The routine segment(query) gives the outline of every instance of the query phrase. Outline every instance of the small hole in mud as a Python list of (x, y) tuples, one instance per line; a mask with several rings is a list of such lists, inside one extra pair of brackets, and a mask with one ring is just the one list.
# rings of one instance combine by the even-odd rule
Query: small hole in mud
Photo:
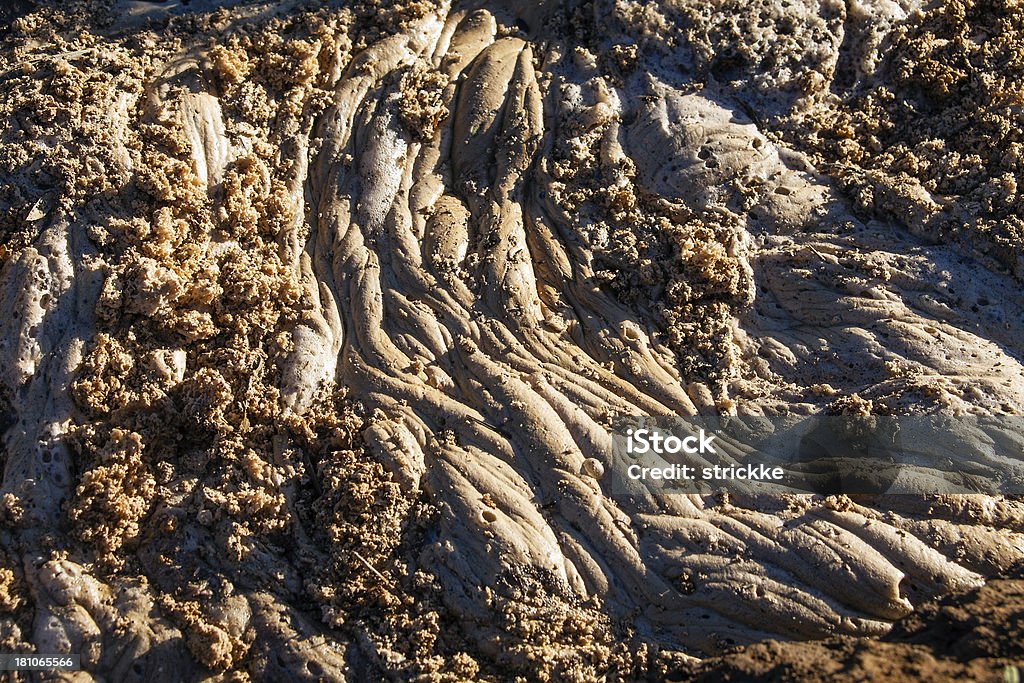
[(708, 148), (702, 147), (698, 153), (698, 158), (702, 160), (708, 160), (711, 156), (711, 152)]
[(43, 294), (40, 298), (39, 303), (40, 307), (45, 308), (47, 307), (49, 303), (51, 298), (49, 294)]
[(792, 190), (786, 187), (780, 186), (775, 189), (774, 192), (776, 194), (786, 196), (792, 194)]
[(52, 461), (53, 457), (51, 452), (49, 451), (44, 451), (42, 454), (42, 458), (41, 458), (44, 463), (49, 463)]
[(481, 518), (485, 523), (490, 524), (494, 523), (497, 519), (497, 515), (491, 510), (484, 510), (481, 514)]
[(752, 143), (752, 147), (755, 149), (759, 149), (763, 146), (763, 142), (759, 139), (755, 138)]
[(320, 664), (314, 661), (309, 661), (306, 666), (307, 670), (314, 676), (321, 676), (324, 671)]

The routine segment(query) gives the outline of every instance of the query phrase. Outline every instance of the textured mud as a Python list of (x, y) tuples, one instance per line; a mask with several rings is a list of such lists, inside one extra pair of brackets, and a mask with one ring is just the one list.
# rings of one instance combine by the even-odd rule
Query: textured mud
[[(0, 402), (4, 470), (0, 501), (0, 651), (80, 652), (86, 671), (115, 680), (316, 680), (513, 678), (579, 680), (714, 675), (817, 676), (834, 649), (848, 668), (889, 675), (890, 656), (943, 660), (899, 675), (1001, 676), (1018, 655), (1019, 609), (974, 609), (1020, 588), (1010, 577), (1024, 556), (1024, 508), (1019, 501), (988, 497), (788, 498), (610, 496), (610, 418), (625, 414), (1020, 414), (1024, 407), (1021, 275), (1021, 5), (1011, 0), (922, 6), (915, 2), (587, 2), (556, 4), (149, 2), (26, 3), (1, 39)], [(944, 623), (968, 620), (994, 645), (980, 654), (937, 648)]]
[(839, 638), (801, 643), (768, 641), (719, 657), (711, 658), (676, 672), (677, 676), (696, 681), (794, 681), (811, 680), (834, 681), (863, 680), (882, 681), (939, 680), (1004, 681), (1019, 678), (1022, 656), (1020, 627), (1024, 620), (1024, 586), (1019, 579), (995, 580), (970, 593), (921, 606), (917, 613), (898, 623), (889, 634), (878, 640)]

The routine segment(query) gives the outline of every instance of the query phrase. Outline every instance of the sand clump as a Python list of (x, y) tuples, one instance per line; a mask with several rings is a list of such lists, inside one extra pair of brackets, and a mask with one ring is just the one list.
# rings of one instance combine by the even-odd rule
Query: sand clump
[(1024, 7), (1015, 2), (952, 2), (925, 8), (916, 20), (895, 28), (886, 38), (886, 57), (873, 74), (851, 88), (840, 89), (819, 106), (796, 118), (784, 138), (795, 142), (802, 138), (804, 147), (814, 153), (821, 169), (836, 178), (861, 211), (906, 222), (908, 229), (938, 241), (959, 243), (966, 250), (987, 255), (1019, 278), (1023, 274), (1020, 254), (1022, 205), (1017, 185), (1024, 161), (1020, 129), (1021, 79), (1024, 69), (1018, 50)]

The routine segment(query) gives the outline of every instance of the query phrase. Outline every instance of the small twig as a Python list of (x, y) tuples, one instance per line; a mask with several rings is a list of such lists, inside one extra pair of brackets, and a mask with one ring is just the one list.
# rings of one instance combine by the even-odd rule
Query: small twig
[(352, 550), (353, 555), (382, 581), (386, 584), (389, 583), (387, 578), (379, 571), (370, 564), (359, 552)]
[(97, 48), (85, 48), (80, 50), (61, 52), (63, 53), (38, 55), (24, 60), (29, 63), (33, 63), (48, 59), (58, 59), (62, 58), (69, 59), (73, 59), (84, 55), (94, 51)]

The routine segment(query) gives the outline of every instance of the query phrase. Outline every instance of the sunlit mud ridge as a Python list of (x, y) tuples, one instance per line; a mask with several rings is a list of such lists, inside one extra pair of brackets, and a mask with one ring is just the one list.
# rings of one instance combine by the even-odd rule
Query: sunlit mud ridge
[[(930, 197), (927, 184), (872, 171), (872, 206), (847, 166), (832, 176), (827, 144), (798, 138), (802, 125), (816, 132), (844, 89), (869, 88), (884, 70), (890, 30), (922, 20), (912, 3), (800, 3), (788, 9), (759, 8), (764, 36), (733, 37), (734, 60), (722, 66), (722, 5), (600, 3), (319, 7), (123, 2), (89, 32), (72, 31), (83, 16), (44, 11), (19, 20), (5, 50), (5, 168), (0, 368), (4, 437), (2, 650), (79, 651), (88, 669), (118, 680), (172, 680), (234, 670), (265, 680), (343, 678), (343, 671), (462, 677), (519, 674), (571, 678), (656, 675), (693, 658), (761, 640), (881, 635), (928, 600), (981, 587), (1024, 557), (1024, 510), (1017, 501), (981, 496), (921, 498), (612, 496), (610, 420), (618, 415), (1020, 413), (1024, 406), (1021, 330), (1024, 305), (1011, 243), (989, 228), (944, 231), (935, 215), (957, 206), (956, 196)], [(786, 47), (786, 65), (758, 62), (759, 39)]]

